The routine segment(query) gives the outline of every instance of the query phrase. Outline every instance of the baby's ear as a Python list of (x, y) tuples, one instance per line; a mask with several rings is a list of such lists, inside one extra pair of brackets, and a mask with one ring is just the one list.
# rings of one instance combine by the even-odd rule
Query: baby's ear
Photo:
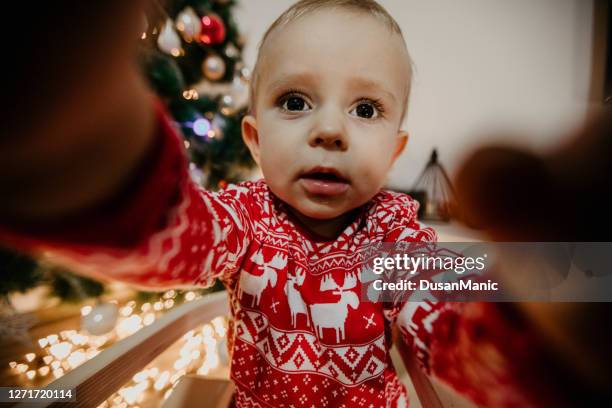
[(241, 126), (242, 130), (242, 137), (244, 142), (247, 146), (253, 158), (258, 165), (260, 165), (260, 150), (259, 139), (256, 120), (254, 116), (250, 115), (246, 115), (242, 120)]
[(408, 132), (399, 130), (396, 141), (396, 145), (395, 150), (392, 157), (392, 162), (396, 162), (394, 161), (400, 156), (404, 149), (407, 143), (409, 136)]

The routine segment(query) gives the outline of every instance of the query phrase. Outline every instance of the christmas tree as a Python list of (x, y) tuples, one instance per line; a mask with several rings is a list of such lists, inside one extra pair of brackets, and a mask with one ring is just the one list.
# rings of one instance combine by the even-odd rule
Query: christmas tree
[(210, 189), (222, 188), (228, 183), (242, 180), (253, 164), (249, 153), (241, 139), (240, 122), (246, 111), (249, 72), (240, 58), (245, 39), (240, 36), (232, 17), (233, 0), (180, 0), (170, 2), (163, 7), (159, 3), (150, 11), (148, 21), (156, 22), (147, 27), (143, 33), (143, 66), (151, 85), (165, 102), (182, 133), (192, 161), (192, 173), (203, 186)]

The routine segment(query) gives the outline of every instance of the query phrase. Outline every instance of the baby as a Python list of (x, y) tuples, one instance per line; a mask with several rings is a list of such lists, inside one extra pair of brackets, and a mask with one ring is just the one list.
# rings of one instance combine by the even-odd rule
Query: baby
[(269, 189), (287, 205), (287, 210), (311, 231), (328, 239), (335, 238), (355, 217), (353, 210), (371, 201), (384, 184), (388, 170), (404, 148), (409, 135), (400, 129), (406, 110), (411, 80), (411, 62), (399, 27), (383, 8), (373, 2), (347, 1), (310, 1), (299, 3), (287, 11), (269, 28), (262, 41), (251, 85), (250, 104), (251, 114), (243, 120), (243, 137), (256, 161), (260, 166)]
[[(243, 137), (265, 179), (232, 186), (215, 194), (201, 189), (190, 180), (181, 141), (159, 103), (156, 112), (157, 131), (140, 139), (133, 137), (116, 160), (133, 150), (132, 161), (140, 163), (131, 183), (109, 203), (81, 213), (69, 225), (44, 232), (5, 227), (0, 236), (11, 245), (33, 252), (44, 252), (54, 260), (89, 276), (117, 279), (147, 288), (206, 287), (220, 277), (229, 294), (232, 317), (228, 338), (231, 352), (231, 377), (236, 385), (236, 404), (241, 407), (407, 407), (409, 398), (395, 371), (389, 355), (391, 327), (396, 324), (425, 367), (482, 405), (510, 406), (529, 405), (533, 396), (514, 392), (509, 366), (527, 354), (498, 352), (498, 343), (479, 343), (495, 358), (497, 371), (482, 369), (487, 360), (473, 358), (474, 349), (460, 329), (477, 323), (509, 338), (518, 333), (498, 323), (503, 319), (482, 305), (460, 321), (459, 306), (433, 302), (398, 304), (362, 300), (360, 273), (364, 263), (362, 253), (367, 243), (436, 241), (436, 233), (416, 221), (417, 203), (408, 196), (382, 190), (388, 171), (405, 147), (409, 135), (400, 128), (406, 112), (411, 80), (411, 61), (399, 27), (392, 17), (373, 0), (301, 0), (280, 16), (263, 37), (253, 75), (249, 113), (242, 122)], [(145, 106), (149, 96), (135, 91)], [(500, 393), (497, 383), (504, 383), (506, 394)], [(82, 203), (105, 200), (89, 198)]]

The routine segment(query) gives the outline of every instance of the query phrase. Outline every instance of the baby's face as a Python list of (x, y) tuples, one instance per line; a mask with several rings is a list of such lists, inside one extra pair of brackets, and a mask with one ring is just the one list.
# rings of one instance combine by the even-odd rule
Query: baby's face
[(403, 148), (408, 136), (399, 129), (409, 81), (409, 60), (401, 38), (374, 17), (345, 10), (323, 10), (301, 18), (273, 32), (262, 50), (255, 104), (255, 116), (247, 116), (243, 122), (243, 135), (272, 192), (304, 216), (319, 219), (335, 218), (367, 202), (381, 189), (391, 166)]

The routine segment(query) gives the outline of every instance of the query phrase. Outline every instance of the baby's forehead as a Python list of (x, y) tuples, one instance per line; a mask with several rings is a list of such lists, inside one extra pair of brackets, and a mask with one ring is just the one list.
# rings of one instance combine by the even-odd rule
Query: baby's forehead
[[(334, 35), (324, 36), (317, 32), (323, 30), (327, 33), (333, 34), (333, 32), (342, 33), (350, 29), (356, 29), (358, 36), (354, 38), (354, 47), (358, 49), (360, 40), (370, 37), (375, 34), (374, 30), (379, 33), (383, 32), (387, 34), (389, 42), (399, 48), (405, 50), (407, 55), (406, 46), (401, 31), (383, 18), (375, 14), (348, 8), (336, 7), (335, 8), (314, 10), (284, 21), (271, 28), (262, 41), (258, 51), (258, 59), (262, 59), (275, 47), (294, 40), (296, 36), (308, 38), (312, 44), (329, 42), (339, 39)], [(292, 48), (291, 53), (300, 53), (300, 49)], [(347, 48), (343, 51), (350, 52), (351, 48)]]
[(405, 84), (411, 81), (411, 62), (401, 33), (395, 31), (379, 17), (363, 12), (339, 8), (330, 10), (318, 10), (284, 22), (276, 27), (266, 36), (261, 44), (253, 79), (256, 92), (261, 90), (261, 80), (275, 80), (277, 76), (285, 74), (287, 70), (304, 68), (313, 71), (329, 68), (330, 64), (347, 71), (346, 75), (367, 65), (371, 72), (379, 68), (380, 74), (379, 82), (389, 81), (389, 75), (385, 75), (385, 71), (397, 71)]

